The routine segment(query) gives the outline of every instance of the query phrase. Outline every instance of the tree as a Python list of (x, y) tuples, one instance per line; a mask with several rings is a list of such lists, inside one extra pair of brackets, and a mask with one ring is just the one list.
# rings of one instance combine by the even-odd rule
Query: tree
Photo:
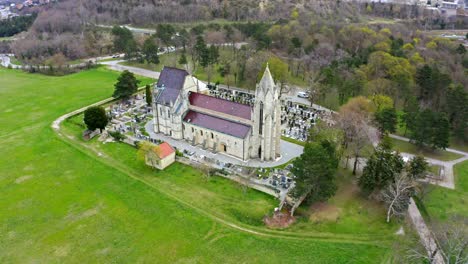
[(146, 101), (148, 106), (151, 106), (152, 102), (152, 97), (151, 88), (149, 84), (148, 83), (145, 87)]
[(202, 67), (206, 67), (208, 65), (209, 61), (209, 54), (208, 49), (204, 40), (202, 36), (197, 36), (196, 43), (194, 47), (195, 57), (196, 59)]
[(407, 127), (410, 131), (410, 139), (415, 142), (418, 146), (422, 146), (430, 143), (432, 138), (433, 132), (434, 113), (427, 109), (416, 113), (414, 117), (414, 121), (412, 125)]
[(405, 215), (407, 211), (409, 205), (410, 199), (414, 192), (415, 185), (414, 181), (409, 178), (403, 173), (399, 173), (391, 183), (381, 192), (383, 200), (387, 207), (387, 214), (386, 221), (390, 223), (390, 218), (393, 216), (397, 216), (401, 217)]
[(211, 45), (208, 50), (208, 64), (211, 65), (218, 63), (219, 57), (219, 49), (215, 45)]
[(396, 176), (402, 172), (404, 166), (404, 162), (401, 156), (397, 153), (392, 153), (392, 151), (381, 146), (379, 146), (368, 160), (366, 165), (361, 176), (358, 181), (359, 185), (364, 193), (368, 195), (377, 190), (381, 190), (385, 188), (389, 183), (393, 182)]
[(449, 87), (446, 100), (447, 100), (445, 112), (446, 112), (454, 134), (458, 139), (466, 140), (466, 130), (468, 122), (468, 93), (464, 90), (463, 85), (453, 85)]
[(400, 126), (404, 126), (405, 127), (404, 136), (406, 136), (407, 130), (413, 130), (416, 125), (416, 119), (417, 115), (419, 112), (419, 106), (415, 98), (416, 97), (411, 96), (407, 101), (405, 105), (403, 110), (403, 114), (401, 117), (402, 123), (401, 121)]
[(187, 58), (185, 52), (182, 52), (181, 57), (179, 59), (178, 63), (182, 65), (186, 65), (188, 62), (187, 63)]
[(408, 163), (406, 167), (406, 169), (408, 177), (414, 180), (424, 178), (426, 175), (428, 168), (428, 164), (425, 159), (424, 156), (419, 155), (412, 158)]
[(160, 63), (158, 53), (159, 48), (158, 47), (155, 43), (153, 38), (149, 38), (147, 39), (146, 39), (143, 45), (142, 52), (144, 55), (145, 60), (149, 63), (158, 64)]
[(129, 98), (132, 94), (136, 92), (138, 88), (138, 84), (140, 81), (135, 78), (134, 74), (126, 70), (122, 72), (122, 73), (118, 78), (118, 82), (113, 86), (115, 86), (115, 90), (113, 94), (114, 99), (115, 98), (119, 98), (124, 100)]
[(372, 111), (372, 106), (369, 100), (363, 97), (357, 97), (350, 100), (340, 108), (337, 122), (338, 126), (343, 132), (344, 138), (343, 142), (344, 148), (348, 150), (350, 154), (354, 157), (353, 174), (354, 176), (356, 174), (357, 166), (362, 151), (367, 145), (371, 144), (371, 128), (369, 124), (369, 117)]
[(320, 142), (315, 142), (307, 143), (301, 156), (293, 161), (294, 166), (291, 171), (295, 176), (295, 186), (292, 194), (296, 199), (305, 196), (308, 203), (312, 203), (326, 200), (336, 193), (337, 187), (335, 180), (335, 176), (338, 165), (338, 158), (337, 158), (334, 144), (328, 141), (324, 141)]
[(391, 107), (393, 108), (384, 108), (380, 110), (375, 113), (375, 119), (378, 128), (381, 133), (393, 133), (396, 131), (397, 119), (397, 114), (395, 108)]
[(170, 24), (158, 24), (156, 30), (156, 36), (163, 42), (166, 47), (170, 45), (172, 42), (172, 38), (175, 33), (176, 32), (174, 27)]
[(100, 129), (101, 133), (108, 123), (108, 118), (106, 112), (104, 108), (99, 106), (93, 106), (95, 107), (90, 107), (84, 111), (84, 121), (88, 129), (89, 130), (93, 131), (97, 129)]
[(456, 50), (458, 54), (462, 55), (466, 54), (466, 49), (464, 45), (463, 44), (459, 44), (458, 48)]
[(131, 31), (127, 28), (126, 27), (114, 26), (112, 30), (112, 34), (114, 37), (114, 51), (119, 52), (124, 52), (126, 57), (130, 59), (131, 58), (132, 58), (136, 55), (137, 49), (137, 44), (135, 40)]
[(436, 113), (434, 117), (432, 136), (431, 143), (433, 148), (438, 149), (445, 149), (450, 146), (449, 145), (449, 139), (450, 133), (449, 122), (445, 113)]

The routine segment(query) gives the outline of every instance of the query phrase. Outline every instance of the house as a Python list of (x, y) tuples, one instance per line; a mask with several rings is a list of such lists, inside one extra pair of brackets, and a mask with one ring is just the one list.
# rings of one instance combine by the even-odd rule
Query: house
[(275, 160), (280, 157), (281, 120), (279, 88), (274, 82), (269, 69), (268, 64), (261, 80), (257, 85), (254, 105), (249, 105), (215, 97), (202, 93), (198, 84), (190, 74), (184, 70), (170, 67), (164, 67), (155, 88), (155, 94), (153, 102), (153, 123), (155, 132), (164, 134), (178, 140), (184, 140), (193, 145), (198, 146), (210, 151), (234, 157), (241, 160), (258, 159), (265, 161)]
[(174, 148), (166, 142), (164, 142), (154, 147), (153, 151), (150, 151), (146, 154), (145, 161), (147, 165), (162, 170), (169, 166), (170, 165), (175, 162), (175, 160), (176, 152)]

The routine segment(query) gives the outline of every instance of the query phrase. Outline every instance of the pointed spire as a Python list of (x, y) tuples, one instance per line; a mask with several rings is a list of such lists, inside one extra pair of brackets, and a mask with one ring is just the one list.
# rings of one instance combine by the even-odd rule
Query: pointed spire
[(263, 90), (265, 94), (268, 90), (272, 90), (272, 92), (275, 88), (275, 84), (273, 78), (269, 69), (269, 65), (267, 61), (267, 64), (265, 70), (261, 79), (259, 83), (259, 88)]

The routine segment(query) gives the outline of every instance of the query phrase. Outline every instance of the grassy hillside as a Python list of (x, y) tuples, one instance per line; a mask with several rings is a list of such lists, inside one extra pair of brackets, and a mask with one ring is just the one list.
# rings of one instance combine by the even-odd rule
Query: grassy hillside
[[(50, 127), (51, 122), (61, 115), (109, 96), (112, 92), (117, 73), (100, 68), (63, 77), (51, 77), (29, 74), (12, 70), (0, 69), (2, 84), (0, 91), (0, 142), (2, 146), (0, 164), (0, 234), (0, 262), (5, 263), (114, 263), (154, 262), (165, 263), (182, 262), (267, 263), (376, 263), (387, 256), (391, 237), (387, 235), (381, 240), (361, 238), (361, 233), (350, 236), (326, 236), (268, 230), (258, 227), (258, 220), (242, 219), (236, 216), (245, 216), (246, 212), (256, 219), (274, 206), (274, 201), (258, 193), (249, 191), (243, 196), (242, 191), (233, 183), (218, 179), (203, 185), (196, 177), (197, 171), (177, 164), (163, 174), (140, 177), (129, 147), (122, 145), (106, 145), (100, 156), (95, 153), (96, 149), (74, 145), (68, 136), (64, 139), (56, 135)], [(119, 158), (116, 163), (109, 163), (115, 153)], [(191, 187), (191, 182), (198, 182), (198, 186)], [(242, 206), (236, 206), (236, 202), (243, 202)], [(211, 204), (213, 211), (207, 210)]]

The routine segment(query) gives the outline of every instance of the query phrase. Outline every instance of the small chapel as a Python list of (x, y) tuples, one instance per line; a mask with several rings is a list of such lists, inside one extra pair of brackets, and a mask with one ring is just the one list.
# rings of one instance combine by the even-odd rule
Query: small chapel
[(152, 104), (154, 131), (158, 133), (162, 133), (178, 140), (184, 140), (193, 145), (201, 147), (212, 152), (225, 154), (246, 161), (250, 159), (259, 159), (263, 161), (271, 161), (280, 157), (281, 122), (280, 101), (280, 89), (274, 82), (268, 64), (260, 81), (256, 86), (254, 105), (244, 104), (210, 96), (205, 89), (201, 89), (200, 82), (185, 70), (171, 67), (164, 67), (154, 88), (153, 105)]

